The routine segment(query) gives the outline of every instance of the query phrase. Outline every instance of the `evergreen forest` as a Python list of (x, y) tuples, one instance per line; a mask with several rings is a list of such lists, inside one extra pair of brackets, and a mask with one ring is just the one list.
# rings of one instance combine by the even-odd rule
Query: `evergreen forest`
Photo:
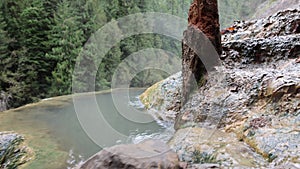
[[(183, 18), (187, 18), (188, 10), (192, 0), (159, 0), (155, 1), (143, 0), (1, 0), (0, 5), (0, 88), (2, 96), (9, 97), (9, 107), (17, 107), (29, 103), (35, 102), (41, 99), (55, 96), (64, 95), (72, 93), (72, 76), (77, 57), (82, 50), (84, 45), (88, 42), (90, 36), (104, 25), (109, 22), (130, 14), (145, 12), (160, 12), (175, 15)], [(134, 36), (124, 39), (111, 49), (99, 65), (94, 65), (93, 69), (97, 70), (97, 78), (95, 82), (96, 90), (102, 90), (110, 88), (113, 73), (118, 64), (129, 55), (142, 49), (153, 48), (164, 49), (172, 52), (181, 57), (181, 42), (175, 41), (171, 38), (155, 34), (142, 34), (144, 35)], [(233, 20), (249, 18), (254, 13), (255, 9), (263, 0), (258, 0), (254, 2), (243, 0), (219, 0), (219, 6), (221, 27), (226, 27), (230, 25)], [(133, 87), (145, 87), (149, 86), (158, 80), (166, 78), (169, 75), (164, 72), (147, 70), (138, 74), (132, 81), (130, 85)], [(96, 54), (90, 53), (85, 56), (92, 58)], [(82, 74), (89, 74), (88, 70), (83, 70)]]

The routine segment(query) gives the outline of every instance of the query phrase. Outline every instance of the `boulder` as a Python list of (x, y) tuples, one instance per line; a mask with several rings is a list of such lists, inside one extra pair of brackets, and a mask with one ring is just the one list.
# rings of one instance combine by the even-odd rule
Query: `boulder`
[(123, 145), (119, 145), (104, 149), (89, 159), (80, 166), (75, 169), (117, 169), (121, 168), (126, 169), (133, 169), (158, 168), (173, 169), (180, 168), (179, 162), (177, 154), (170, 149), (166, 144), (160, 141), (156, 140), (146, 140), (146, 141), (136, 144)]

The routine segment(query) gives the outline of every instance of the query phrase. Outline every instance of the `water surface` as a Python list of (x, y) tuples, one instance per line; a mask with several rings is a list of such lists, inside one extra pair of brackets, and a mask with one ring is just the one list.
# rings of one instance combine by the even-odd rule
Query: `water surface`
[[(82, 128), (78, 120), (77, 115), (74, 109), (74, 103), (71, 96), (64, 96), (45, 100), (38, 103), (29, 105), (16, 109), (7, 111), (0, 114), (0, 131), (14, 131), (25, 136), (26, 143), (33, 151), (34, 156), (30, 163), (23, 166), (23, 168), (38, 169), (42, 168), (57, 169), (66, 168), (71, 165), (68, 163), (74, 163), (86, 159), (97, 152), (102, 149), (104, 145), (99, 146), (92, 140), (87, 135)], [(117, 90), (113, 92), (117, 97), (118, 111), (113, 101), (111, 92), (101, 92), (96, 94), (97, 109), (91, 106), (93, 99), (92, 94), (84, 94), (76, 97), (78, 106), (86, 111), (87, 116), (91, 114), (97, 114), (100, 109), (103, 114), (103, 116), (108, 124), (118, 132), (127, 137), (127, 139), (120, 140), (115, 138), (111, 138), (110, 134), (106, 133), (100, 129), (94, 129), (99, 132), (100, 138), (111, 144), (107, 146), (123, 143), (130, 143), (135, 141), (142, 137), (151, 137), (163, 132), (165, 129), (154, 121), (147, 123), (143, 123), (133, 122), (121, 114), (131, 115), (135, 109), (142, 110), (138, 105), (137, 96), (144, 90), (131, 89), (128, 100), (126, 90)], [(119, 112), (121, 108), (122, 113)]]

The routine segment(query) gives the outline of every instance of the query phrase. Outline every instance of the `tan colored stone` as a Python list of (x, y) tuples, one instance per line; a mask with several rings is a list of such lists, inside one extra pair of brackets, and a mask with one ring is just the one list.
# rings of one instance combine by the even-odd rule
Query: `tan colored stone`
[(137, 144), (119, 145), (104, 149), (89, 159), (76, 169), (106, 169), (104, 168), (110, 169), (114, 168), (131, 169), (137, 169), (156, 168), (175, 169), (180, 168), (179, 160), (176, 153), (171, 150), (166, 144), (160, 141), (156, 140), (148, 140)]

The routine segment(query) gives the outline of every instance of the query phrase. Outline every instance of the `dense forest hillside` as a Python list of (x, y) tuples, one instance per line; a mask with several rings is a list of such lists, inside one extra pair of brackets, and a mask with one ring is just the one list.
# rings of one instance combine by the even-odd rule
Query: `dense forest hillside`
[[(141, 12), (160, 12), (172, 14), (181, 17), (186, 18), (191, 0), (165, 0), (153, 1), (137, 0), (133, 1), (121, 0), (47, 0), (43, 1), (37, 0), (2, 0), (0, 6), (0, 72), (0, 86), (1, 96), (0, 100), (11, 107), (17, 107), (24, 104), (37, 101), (42, 98), (68, 94), (72, 93), (72, 75), (76, 59), (84, 45), (92, 34), (108, 22), (115, 19), (131, 14)], [(130, 54), (145, 48), (161, 48), (172, 52), (180, 57), (181, 53), (181, 43), (160, 35), (148, 34), (127, 38), (123, 40), (109, 52), (100, 65), (95, 65), (98, 69), (96, 84), (96, 90), (102, 90), (110, 87), (111, 79), (114, 70), (119, 63)], [(255, 8), (265, 0), (258, 0), (254, 2), (242, 0), (219, 0), (220, 20), (222, 27), (228, 26), (235, 20), (248, 18), (253, 15)], [(140, 73), (132, 81), (131, 86), (149, 86), (154, 82), (168, 76), (167, 74), (159, 71), (152, 73), (148, 70)], [(92, 52), (87, 57), (94, 58)], [(155, 73), (155, 77), (150, 75)]]

